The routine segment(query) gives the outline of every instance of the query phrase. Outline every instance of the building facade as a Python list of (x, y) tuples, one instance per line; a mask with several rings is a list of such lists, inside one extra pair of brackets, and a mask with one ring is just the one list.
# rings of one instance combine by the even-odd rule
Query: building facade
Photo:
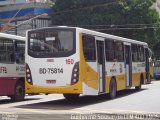
[(27, 1), (25, 0), (1, 0), (0, 3), (0, 5), (7, 5), (12, 4), (25, 3)]
[(153, 4), (152, 8), (156, 9), (158, 13), (159, 12), (160, 14), (160, 0), (155, 0), (157, 1)]
[[(6, 0), (6, 1), (2, 1), (2, 4), (0, 1), (0, 22), (1, 32), (5, 32), (18, 35), (25, 36), (26, 30), (30, 29), (34, 29), (39, 28), (46, 27), (50, 26), (50, 17), (52, 14), (52, 10), (50, 7), (50, 1), (48, 0), (14, 0), (10, 1)], [(48, 14), (48, 16), (43, 16), (44, 13)], [(5, 4), (3, 3), (5, 2)]]

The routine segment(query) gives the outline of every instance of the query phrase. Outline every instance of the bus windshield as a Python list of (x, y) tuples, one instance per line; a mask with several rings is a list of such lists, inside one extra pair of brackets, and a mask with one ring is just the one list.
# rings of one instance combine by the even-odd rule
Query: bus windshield
[(29, 36), (28, 35), (29, 40), (28, 44), (29, 48), (28, 53), (33, 57), (43, 58), (46, 57), (66, 57), (73, 54), (75, 52), (74, 37), (74, 32), (69, 30), (36, 30), (28, 34)]

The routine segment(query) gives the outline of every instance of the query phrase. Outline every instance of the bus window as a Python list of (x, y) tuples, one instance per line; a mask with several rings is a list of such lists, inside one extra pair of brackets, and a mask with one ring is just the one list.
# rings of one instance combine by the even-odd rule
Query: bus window
[(0, 39), (0, 62), (5, 63), (10, 63), (15, 61), (14, 54), (14, 50), (13, 41), (6, 39)]
[(16, 63), (24, 64), (24, 55), (25, 47), (25, 43), (20, 41), (16, 41), (15, 44), (15, 53)]
[(138, 46), (138, 60), (139, 62), (143, 62), (144, 60), (144, 50), (143, 46)]
[(105, 40), (105, 51), (106, 57), (106, 61), (114, 61), (114, 41), (112, 40)]
[(73, 32), (68, 30), (69, 31), (65, 30), (67, 31), (53, 30), (55, 31), (42, 31), (36, 32), (36, 31), (29, 34), (29, 54), (34, 57), (63, 57), (71, 55), (75, 52), (74, 37)]
[(124, 56), (123, 43), (121, 42), (115, 42), (115, 59), (119, 62), (125, 61), (124, 60)]
[(87, 62), (88, 61), (93, 61), (91, 62), (96, 61), (96, 55), (95, 42), (95, 38), (92, 36), (87, 35), (83, 35), (82, 40), (83, 42), (83, 46), (84, 56)]
[(137, 62), (138, 60), (138, 56), (137, 45), (133, 44), (132, 45), (132, 60), (133, 62)]

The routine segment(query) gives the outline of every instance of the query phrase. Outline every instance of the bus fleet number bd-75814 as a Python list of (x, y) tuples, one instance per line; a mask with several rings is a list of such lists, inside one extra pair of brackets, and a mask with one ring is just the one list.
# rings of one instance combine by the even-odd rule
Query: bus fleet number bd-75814
[(39, 68), (39, 73), (42, 74), (63, 74), (63, 68)]

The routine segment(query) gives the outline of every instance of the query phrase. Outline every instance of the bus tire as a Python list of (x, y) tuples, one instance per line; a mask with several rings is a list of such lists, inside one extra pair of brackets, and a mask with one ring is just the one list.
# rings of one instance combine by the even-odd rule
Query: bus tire
[(109, 91), (109, 95), (110, 99), (114, 99), (116, 97), (117, 87), (116, 80), (112, 78), (110, 82)]
[(138, 92), (141, 88), (142, 84), (143, 80), (144, 82), (143, 75), (140, 76), (140, 81), (139, 86), (136, 86), (135, 88)]
[(22, 82), (17, 82), (15, 88), (14, 93), (15, 94), (11, 96), (11, 100), (14, 101), (20, 101), (24, 100), (25, 94), (24, 83)]
[(79, 94), (63, 94), (63, 95), (65, 98), (66, 99), (70, 101), (74, 101), (78, 100), (79, 96)]

